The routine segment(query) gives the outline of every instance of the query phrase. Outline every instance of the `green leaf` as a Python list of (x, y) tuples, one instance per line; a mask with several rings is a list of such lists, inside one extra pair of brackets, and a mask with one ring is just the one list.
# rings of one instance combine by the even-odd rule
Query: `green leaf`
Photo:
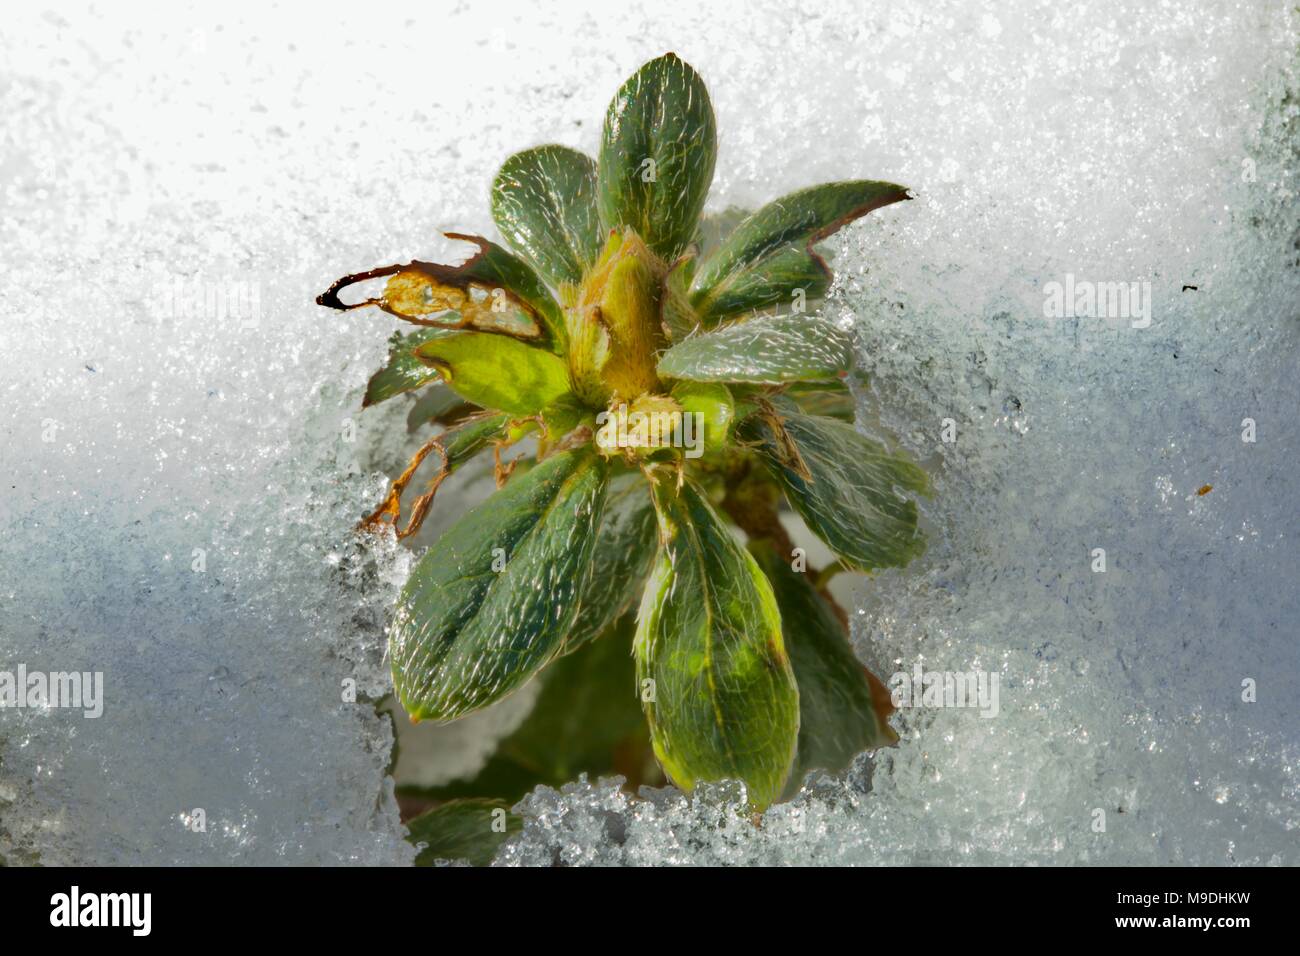
[(486, 448), (495, 440), (505, 439), (510, 425), (509, 415), (478, 412), (448, 427), (438, 438), (438, 446), (445, 455), (448, 469), (452, 471)]
[(697, 420), (702, 431), (696, 433), (702, 436), (702, 452), (722, 452), (729, 444), (736, 406), (729, 389), (723, 384), (682, 381), (673, 386), (670, 397), (681, 406), (683, 416), (690, 415), (703, 416)]
[(893, 744), (898, 738), (876, 710), (867, 671), (855, 655), (844, 629), (830, 605), (815, 589), (807, 574), (796, 572), (770, 542), (751, 541), (750, 548), (771, 583), (780, 611), (785, 643), (799, 687), (800, 721), (798, 752), (794, 769), (789, 782), (789, 791), (797, 791), (808, 772), (818, 769), (834, 773), (843, 772), (858, 753)]
[[(856, 402), (845, 380), (831, 383), (794, 384), (786, 394), (795, 401), (800, 411), (806, 414), (832, 418), (852, 424), (856, 417)], [(858, 381), (865, 381), (865, 376), (858, 373)]]
[(545, 430), (545, 445), (549, 448), (566, 437), (573, 429), (594, 423), (594, 412), (571, 393), (566, 393), (543, 409), (541, 413)]
[(624, 765), (624, 757), (652, 759), (646, 727), (637, 692), (631, 644), (635, 623), (629, 614), (611, 625), (607, 632), (553, 664), (543, 675), (543, 686), (533, 711), (501, 749), (502, 754), (543, 768), (547, 783), (557, 786), (574, 779), (580, 774), (641, 773), (643, 768)]
[(564, 283), (576, 285), (595, 262), (602, 246), (602, 233), (596, 206), (596, 163), (580, 152), (558, 145), (545, 145), (514, 154), (503, 164), (492, 186), (492, 212), (494, 221), (513, 250), (531, 262), (557, 289)]
[(740, 546), (697, 487), (690, 479), (679, 489), (669, 475), (655, 485), (654, 498), (659, 517), (662, 545), (643, 600), (636, 638), (637, 675), (656, 756), (675, 784), (690, 792), (699, 781), (743, 780), (754, 810), (762, 810), (779, 796), (793, 762), (798, 732), (798, 691), (782, 638), (780, 617), (770, 585), (751, 555)]
[(660, 376), (702, 382), (738, 382), (760, 384), (778, 384), (797, 381), (834, 381), (852, 369), (854, 355), (852, 337), (826, 319), (803, 315), (761, 317), (734, 323), (684, 339), (670, 347), (660, 358), (657, 369)]
[(418, 846), (424, 843), (415, 860), (415, 866), (431, 866), (438, 860), (455, 861), (464, 860), (475, 866), (487, 866), (503, 843), (523, 828), (522, 818), (509, 812), (509, 806), (502, 801), (490, 799), (463, 799), (446, 802), (408, 821), (409, 841)]
[(929, 478), (922, 469), (901, 455), (896, 455), (858, 433), (852, 425), (834, 419), (798, 414), (788, 404), (779, 414), (771, 406), (743, 421), (738, 432), (743, 439), (755, 442), (765, 464), (784, 489), (786, 497), (812, 531), (849, 565), (863, 571), (904, 565), (924, 552), (925, 540), (917, 526), (917, 503), (901, 493), (930, 494)]
[[(531, 341), (563, 354), (566, 337), (562, 310), (532, 267), (506, 250), (481, 237), (447, 232), (446, 237), (476, 244), (479, 250), (466, 262), (453, 266), (416, 260), (409, 263), (380, 267), (340, 278), (316, 299), (318, 304), (343, 311), (374, 305), (416, 325), (453, 330), (471, 329)], [(344, 304), (339, 294), (348, 286), (383, 277), (388, 278), (382, 296)]]
[(467, 418), (449, 427), (439, 438), (439, 445), (446, 459), (446, 468), (449, 473), (488, 447), (491, 442), (504, 436), (509, 425), (508, 416), (483, 412)]
[(457, 394), (444, 384), (438, 383), (424, 389), (411, 406), (407, 416), (407, 429), (412, 432), (431, 422), (447, 426), (452, 425), (479, 410), (477, 406), (466, 402)]
[(551, 352), (509, 338), (473, 332), (465, 332), (435, 338), (421, 345), (416, 353), (420, 361), (439, 372), (450, 387), (466, 400), (480, 406), (521, 416), (534, 415), (569, 391), (567, 364)]
[(633, 606), (644, 590), (646, 578), (657, 549), (657, 524), (648, 484), (639, 471), (618, 476), (610, 482), (603, 516), (595, 545), (592, 576), (583, 592), (577, 617), (566, 641), (565, 650), (569, 652), (600, 635)]
[(533, 709), (521, 725), (502, 742), (479, 773), (469, 780), (456, 781), (428, 789), (406, 788), (402, 791), (441, 799), (463, 796), (491, 796), (514, 802), (539, 784), (558, 787), (585, 772), (592, 778), (620, 773), (632, 791), (642, 784), (659, 785), (663, 781), (655, 763), (635, 684), (635, 664), (630, 652), (635, 622), (630, 614), (620, 619), (605, 633), (550, 665), (538, 678), (542, 687)]
[(703, 322), (690, 301), (689, 285), (695, 261), (693, 256), (688, 255), (679, 259), (664, 277), (659, 301), (660, 323), (669, 340), (680, 341), (700, 328)]
[(415, 348), (434, 337), (452, 334), (442, 329), (426, 328), (408, 334), (396, 333), (390, 338), (390, 349), (387, 364), (372, 376), (368, 383), (362, 407), (372, 406), (395, 396), (437, 381), (440, 377), (438, 372), (420, 361), (415, 354)]
[(724, 278), (707, 292), (694, 291), (691, 296), (691, 301), (704, 326), (710, 327), (727, 318), (774, 306), (788, 306), (802, 311), (807, 304), (823, 298), (830, 287), (832, 274), (825, 262), (802, 246), (790, 245), (773, 252), (753, 268), (742, 269)]
[(808, 302), (825, 294), (832, 272), (812, 247), (844, 225), (876, 209), (907, 198), (905, 187), (879, 181), (850, 181), (825, 184), (798, 191), (768, 204), (741, 223), (701, 265), (693, 281), (693, 301), (698, 311), (711, 323), (728, 316), (791, 301), (800, 288)]
[(604, 230), (630, 226), (659, 257), (670, 263), (690, 244), (713, 177), (716, 155), (716, 122), (706, 87), (696, 72), (674, 54), (670, 53), (644, 64), (617, 92), (607, 111), (598, 168), (599, 210)]
[(400, 597), (390, 643), (395, 688), (400, 702), (415, 720), (451, 721), (508, 695), (549, 662), (559, 650), (576, 614), (577, 597), (586, 584), (605, 492), (605, 462), (584, 448), (554, 455), (511, 481), (453, 525), (417, 563)]
[(698, 247), (700, 256), (709, 257), (739, 225), (752, 214), (752, 210), (732, 206), (720, 212), (702, 214), (693, 243)]

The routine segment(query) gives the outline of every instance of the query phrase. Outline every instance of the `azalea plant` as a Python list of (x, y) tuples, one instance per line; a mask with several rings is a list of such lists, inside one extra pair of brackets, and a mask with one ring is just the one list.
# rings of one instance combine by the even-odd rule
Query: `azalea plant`
[[(856, 753), (891, 743), (888, 695), (851, 651), (844, 614), (825, 590), (830, 573), (905, 565), (924, 549), (913, 494), (929, 494), (927, 474), (906, 458), (861, 435), (853, 426), (852, 335), (815, 311), (833, 276), (814, 245), (852, 220), (908, 197), (904, 186), (869, 180), (836, 182), (792, 192), (725, 229), (700, 218), (716, 165), (716, 122), (706, 87), (692, 68), (671, 53), (645, 64), (621, 86), (607, 110), (598, 160), (557, 144), (524, 150), (507, 159), (492, 185), (492, 215), (507, 247), (476, 236), (448, 234), (477, 248), (460, 266), (416, 261), (341, 277), (317, 301), (336, 310), (376, 306), (418, 328), (394, 337), (388, 363), (368, 384), (367, 405), (421, 388), (416, 421), (439, 425), (364, 525), (392, 525), (402, 539), (419, 529), (440, 483), (475, 456), (492, 451), (498, 491), (455, 523), (416, 563), (397, 606), (389, 647), (397, 698), (413, 720), (452, 721), (499, 701), (549, 667), (536, 713), (490, 762), (486, 797), (516, 797), (501, 780), (548, 748), (571, 755), (555, 775), (592, 768), (579, 738), (596, 737), (609, 750), (630, 734), (629, 707), (666, 777), (687, 792), (701, 781), (741, 780), (756, 813), (798, 786), (809, 769), (842, 770)], [(829, 569), (812, 569), (779, 518), (783, 498), (839, 559)], [(402, 494), (423, 468), (428, 485), (402, 522)], [(385, 281), (375, 297), (344, 303), (343, 290), (375, 278)], [(527, 438), (527, 456), (505, 451)]]

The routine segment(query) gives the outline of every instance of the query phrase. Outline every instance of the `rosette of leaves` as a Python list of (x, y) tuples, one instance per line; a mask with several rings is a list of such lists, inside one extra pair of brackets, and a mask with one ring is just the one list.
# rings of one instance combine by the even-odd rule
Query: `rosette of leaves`
[[(416, 563), (397, 606), (389, 645), (396, 695), (413, 720), (451, 721), (496, 702), (547, 669), (566, 682), (491, 762), (487, 791), (456, 796), (511, 799), (532, 781), (618, 764), (590, 751), (624, 746), (639, 731), (668, 778), (687, 792), (700, 782), (739, 779), (756, 813), (799, 784), (808, 769), (840, 770), (859, 752), (892, 742), (886, 693), (857, 660), (847, 639), (845, 617), (823, 588), (826, 575), (808, 567), (778, 518), (783, 498), (838, 557), (837, 567), (864, 571), (905, 565), (923, 550), (914, 495), (929, 493), (922, 469), (855, 430), (848, 382), (855, 353), (850, 335), (816, 311), (833, 278), (815, 244), (854, 219), (908, 197), (903, 186), (872, 180), (834, 181), (773, 200), (720, 235), (700, 223), (717, 155), (715, 119), (706, 87), (692, 67), (670, 53), (644, 65), (619, 88), (607, 111), (598, 159), (556, 144), (524, 150), (506, 160), (491, 188), (492, 215), (506, 245), (459, 233), (476, 251), (459, 266), (416, 260), (343, 277), (317, 300), (337, 310), (376, 306), (417, 327), (393, 339), (389, 361), (369, 383), (367, 405), (419, 389), (418, 418), (442, 423), (365, 525), (392, 524), (403, 538), (419, 527), (442, 480), (477, 454), (494, 453), (498, 491), (458, 520)], [(402, 492), (424, 470), (428, 482), (402, 525)], [(373, 297), (343, 301), (346, 288), (382, 279)], [(526, 461), (505, 462), (502, 451), (533, 438)]]

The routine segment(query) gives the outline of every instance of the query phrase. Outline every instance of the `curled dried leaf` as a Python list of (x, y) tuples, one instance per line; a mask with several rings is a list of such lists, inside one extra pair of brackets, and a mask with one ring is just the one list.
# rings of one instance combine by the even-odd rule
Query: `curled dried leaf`
[[(454, 266), (417, 260), (408, 263), (385, 266), (341, 277), (316, 299), (319, 305), (343, 311), (374, 306), (413, 324), (448, 329), (469, 329), (500, 334), (561, 347), (564, 341), (563, 315), (542, 281), (529, 265), (483, 237), (447, 232), (448, 238), (472, 242), (480, 248), (468, 261)], [(339, 294), (351, 286), (379, 278), (388, 278), (382, 295), (346, 304)]]
[[(508, 425), (507, 416), (485, 413), (468, 418), (425, 443), (414, 455), (401, 475), (394, 481), (381, 505), (360, 523), (360, 530), (375, 531), (385, 525), (391, 525), (400, 540), (416, 533), (427, 516), (438, 488), (454, 469), (486, 447)], [(439, 470), (433, 477), (426, 492), (418, 498), (404, 527), (400, 525), (402, 495), (426, 458), (435, 451), (439, 456)]]

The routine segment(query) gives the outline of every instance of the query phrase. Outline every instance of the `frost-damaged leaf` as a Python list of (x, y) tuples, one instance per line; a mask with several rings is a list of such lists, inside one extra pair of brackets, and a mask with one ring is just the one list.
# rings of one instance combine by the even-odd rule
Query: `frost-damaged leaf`
[(505, 841), (522, 830), (522, 819), (509, 811), (509, 806), (504, 801), (491, 799), (461, 799), (449, 801), (423, 813), (407, 822), (409, 841), (418, 846), (423, 845), (415, 859), (415, 866), (431, 866), (438, 860), (454, 861), (464, 860), (475, 866), (487, 866)]
[(799, 687), (800, 721), (798, 752), (787, 792), (797, 790), (807, 773), (816, 769), (837, 773), (845, 769), (856, 755), (864, 751), (894, 744), (898, 738), (878, 711), (867, 672), (853, 652), (844, 629), (827, 601), (817, 593), (807, 575), (792, 570), (788, 557), (780, 555), (771, 543), (751, 541), (750, 547), (772, 585), (781, 616), (784, 640)]
[(487, 705), (514, 691), (554, 657), (573, 623), (579, 592), (585, 586), (604, 497), (606, 464), (585, 448), (554, 455), (511, 481), (453, 525), (417, 563), (400, 597), (390, 643), (395, 688), (400, 701), (414, 720), (450, 721)]
[[(315, 300), (320, 305), (343, 311), (374, 305), (413, 324), (446, 329), (471, 329), (533, 341), (563, 353), (564, 327), (562, 311), (532, 267), (483, 237), (447, 232), (446, 237), (475, 243), (480, 249), (467, 261), (455, 266), (420, 261), (381, 267), (340, 278)], [(382, 296), (348, 304), (341, 300), (338, 293), (352, 285), (388, 276)]]
[(466, 400), (480, 406), (523, 416), (536, 414), (569, 390), (567, 364), (553, 353), (513, 339), (473, 332), (465, 332), (435, 338), (421, 345), (415, 352), (419, 360), (439, 372), (448, 385)]
[(646, 578), (657, 549), (657, 524), (648, 484), (639, 471), (619, 476), (611, 480), (601, 524), (595, 545), (592, 576), (583, 592), (577, 617), (565, 643), (566, 654), (597, 637), (633, 606), (644, 590)]
[(766, 466), (783, 487), (788, 501), (822, 540), (848, 564), (862, 571), (904, 565), (924, 552), (925, 540), (917, 526), (917, 506), (904, 492), (930, 494), (929, 478), (919, 466), (859, 434), (851, 425), (833, 419), (799, 414), (786, 402), (779, 413), (770, 405), (743, 421), (738, 432), (744, 440), (755, 442)]
[(492, 186), (492, 218), (511, 247), (559, 289), (565, 283), (577, 285), (601, 252), (602, 234), (596, 204), (596, 163), (584, 154), (560, 145), (546, 145), (516, 153), (505, 161)]
[[(363, 529), (373, 530), (383, 523), (391, 523), (397, 530), (397, 538), (404, 538), (417, 532), (426, 517), (435, 495), (442, 482), (459, 467), (486, 448), (488, 444), (503, 437), (509, 425), (509, 415), (483, 413), (463, 420), (426, 442), (417, 452), (401, 475), (393, 482), (387, 495), (379, 507), (360, 524)], [(438, 457), (438, 471), (431, 477), (427, 490), (415, 503), (405, 527), (399, 527), (401, 496), (427, 456), (434, 451)]]
[(771, 587), (752, 556), (739, 545), (694, 483), (689, 480), (679, 489), (669, 476), (654, 487), (662, 545), (643, 599), (635, 645), (638, 681), (656, 755), (673, 782), (688, 792), (700, 781), (740, 779), (747, 785), (750, 804), (759, 811), (779, 797), (792, 764), (798, 732), (798, 690), (782, 640), (780, 618)]
[(770, 203), (741, 223), (701, 265), (693, 281), (693, 302), (708, 324), (728, 316), (790, 301), (801, 288), (808, 302), (825, 294), (832, 271), (812, 247), (844, 225), (880, 207), (908, 198), (905, 187), (879, 181), (851, 181), (825, 184), (801, 190)]
[(670, 347), (660, 358), (657, 370), (660, 376), (702, 382), (739, 382), (759, 384), (777, 384), (796, 381), (834, 381), (849, 371), (853, 363), (853, 343), (850, 336), (826, 319), (801, 315), (761, 317), (734, 323), (684, 339)]
[(599, 159), (598, 180), (600, 218), (605, 231), (625, 225), (634, 229), (658, 256), (672, 263), (691, 241), (713, 177), (716, 154), (716, 125), (712, 106), (703, 81), (690, 66), (671, 53), (644, 64), (617, 92), (607, 111)]
[(431, 338), (453, 334), (443, 329), (428, 328), (418, 330), (409, 334), (395, 333), (390, 339), (390, 348), (387, 364), (369, 379), (362, 407), (372, 406), (395, 396), (437, 381), (440, 376), (438, 371), (419, 361), (415, 354), (415, 349)]

